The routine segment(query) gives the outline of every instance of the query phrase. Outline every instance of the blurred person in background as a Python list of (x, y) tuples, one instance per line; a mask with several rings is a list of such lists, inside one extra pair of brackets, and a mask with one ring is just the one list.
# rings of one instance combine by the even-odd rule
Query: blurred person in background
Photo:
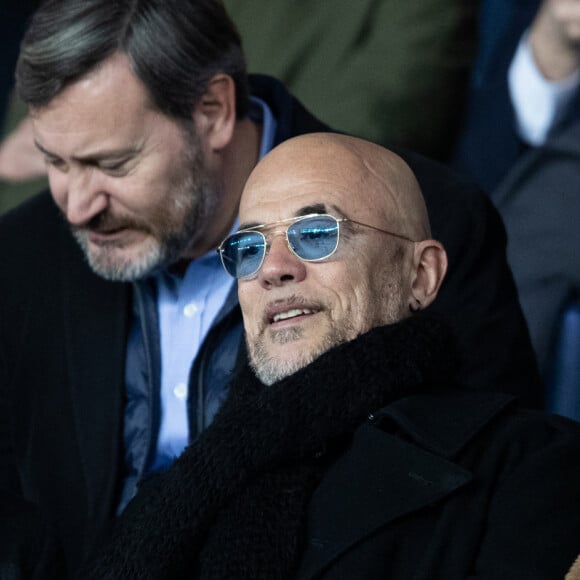
[(580, 220), (580, 199), (578, 195), (580, 178), (580, 0), (521, 0), (514, 3), (509, 26), (489, 63), (488, 70), (473, 94), (470, 111), (457, 154), (457, 167), (485, 188), (502, 215), (508, 234), (508, 255), (542, 374), (549, 380), (554, 371), (554, 356), (563, 313), (567, 307), (578, 299), (580, 287), (580, 234), (577, 225)]

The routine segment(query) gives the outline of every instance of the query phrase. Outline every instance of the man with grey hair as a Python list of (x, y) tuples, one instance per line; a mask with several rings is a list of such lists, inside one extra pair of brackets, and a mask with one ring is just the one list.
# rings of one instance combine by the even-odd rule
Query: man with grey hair
[[(36, 146), (45, 158), (51, 188), (0, 219), (0, 487), (37, 505), (46, 520), (54, 525), (72, 571), (134, 494), (138, 481), (167, 466), (213, 421), (240, 353), (242, 326), (235, 283), (222, 270), (214, 248), (236, 225), (239, 200), (245, 180), (259, 158), (277, 144), (295, 135), (328, 130), (271, 78), (247, 76), (239, 37), (219, 0), (46, 0), (36, 12), (23, 41), (17, 69), (17, 90), (30, 108)], [(447, 245), (450, 266), (448, 279), (431, 308), (447, 317), (455, 327), (467, 354), (462, 372), (470, 389), (493, 387), (537, 398), (539, 391), (535, 364), (505, 255), (505, 238), (500, 219), (483, 194), (425, 158), (401, 152), (422, 185), (435, 235)]]
[(421, 191), (408, 166), (394, 153), (360, 139), (327, 133), (301, 136), (281, 144), (262, 160), (250, 175), (240, 203), (240, 228), (225, 239), (219, 248), (226, 271), (237, 279), (250, 362), (232, 382), (229, 395), (213, 422), (166, 472), (145, 483), (119, 521), (110, 542), (84, 572), (83, 579), (125, 578), (223, 580), (342, 580), (508, 578), (561, 579), (577, 555), (580, 532), (580, 426), (563, 418), (518, 408), (514, 398), (503, 393), (465, 392), (457, 381), (458, 351), (447, 325), (423, 311), (435, 300), (447, 270), (445, 247), (432, 238)]

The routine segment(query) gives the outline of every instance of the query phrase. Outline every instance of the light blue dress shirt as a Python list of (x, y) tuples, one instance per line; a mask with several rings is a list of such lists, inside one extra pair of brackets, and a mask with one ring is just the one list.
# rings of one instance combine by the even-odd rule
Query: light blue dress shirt
[[(158, 296), (157, 304), (161, 341), (161, 422), (154, 465), (159, 466), (167, 465), (182, 452), (189, 439), (189, 429), (187, 413), (188, 384), (189, 372), (205, 338), (211, 329), (214, 320), (222, 308), (234, 281), (223, 269), (218, 255), (215, 251), (211, 251), (202, 257), (190, 263), (183, 277), (165, 271), (156, 277)], [(250, 118), (255, 122), (262, 124), (262, 137), (260, 151), (260, 158), (272, 149), (276, 128), (276, 122), (269, 107), (261, 100), (251, 96)], [(237, 219), (232, 231), (238, 228)]]

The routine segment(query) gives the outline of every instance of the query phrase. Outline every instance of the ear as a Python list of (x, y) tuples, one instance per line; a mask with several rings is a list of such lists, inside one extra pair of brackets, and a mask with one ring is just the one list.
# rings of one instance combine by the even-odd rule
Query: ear
[(205, 92), (194, 109), (193, 116), (198, 134), (211, 152), (218, 152), (225, 148), (232, 140), (236, 122), (236, 101), (234, 80), (228, 75), (221, 73), (212, 77)]
[(413, 261), (413, 267), (411, 289), (411, 294), (409, 300), (409, 309), (413, 312), (427, 307), (434, 301), (445, 276), (448, 264), (447, 256), (446, 252), (441, 243), (435, 240), (425, 240), (420, 242), (415, 243)]

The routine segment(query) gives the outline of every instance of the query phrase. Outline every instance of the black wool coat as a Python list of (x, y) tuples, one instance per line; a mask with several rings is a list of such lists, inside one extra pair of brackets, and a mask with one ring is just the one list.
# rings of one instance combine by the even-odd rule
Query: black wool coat
[(295, 580), (338, 580), (359, 578), (367, 580), (461, 580), (481, 578), (491, 580), (552, 580), (563, 577), (580, 551), (580, 448), (578, 425), (560, 417), (516, 410), (513, 399), (502, 394), (448, 392), (436, 396), (420, 395), (394, 402), (356, 432), (352, 445), (328, 473), (312, 498), (308, 519), (308, 544)]

